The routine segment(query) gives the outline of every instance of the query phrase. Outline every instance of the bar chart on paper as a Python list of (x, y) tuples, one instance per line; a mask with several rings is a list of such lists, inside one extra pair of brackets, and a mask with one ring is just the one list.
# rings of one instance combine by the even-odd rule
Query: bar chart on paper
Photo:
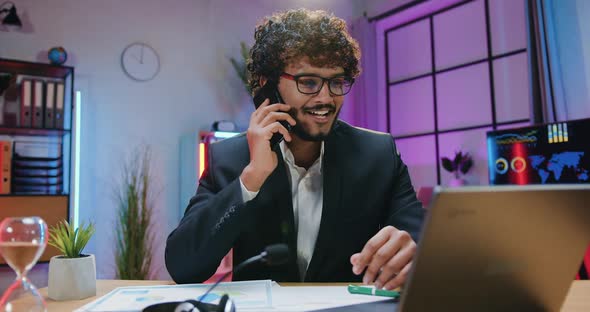
[[(211, 284), (188, 284), (186, 285), (136, 286), (122, 287), (117, 288), (100, 298), (80, 308), (75, 312), (108, 311), (140, 311), (144, 308), (153, 304), (165, 302), (182, 301), (190, 299), (196, 300), (208, 290)], [(235, 303), (238, 309), (261, 310), (272, 306), (272, 283), (269, 279), (259, 281), (250, 281), (226, 283), (221, 283), (201, 301), (203, 302), (217, 304), (223, 294), (228, 294)]]

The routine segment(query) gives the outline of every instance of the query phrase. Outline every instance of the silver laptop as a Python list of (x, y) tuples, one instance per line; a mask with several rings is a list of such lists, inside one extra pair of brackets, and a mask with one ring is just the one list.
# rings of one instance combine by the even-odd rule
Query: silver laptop
[(582, 261), (584, 253), (590, 242), (590, 185), (540, 185), (536, 186), (506, 186), (468, 187), (452, 189), (436, 189), (418, 247), (413, 269), (404, 288), (401, 301), (397, 307), (397, 312), (432, 311), (559, 311)]

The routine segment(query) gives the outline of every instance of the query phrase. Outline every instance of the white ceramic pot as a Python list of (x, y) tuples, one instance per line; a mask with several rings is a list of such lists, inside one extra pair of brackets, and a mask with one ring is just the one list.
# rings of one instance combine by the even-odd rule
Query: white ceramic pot
[(448, 184), (449, 187), (460, 187), (466, 185), (466, 181), (464, 179), (460, 178), (454, 178), (450, 180)]
[(51, 258), (49, 266), (48, 294), (49, 298), (57, 301), (70, 300), (77, 300), (87, 298), (96, 295), (96, 271), (95, 258), (93, 254), (77, 258), (66, 258), (62, 256), (55, 256)]

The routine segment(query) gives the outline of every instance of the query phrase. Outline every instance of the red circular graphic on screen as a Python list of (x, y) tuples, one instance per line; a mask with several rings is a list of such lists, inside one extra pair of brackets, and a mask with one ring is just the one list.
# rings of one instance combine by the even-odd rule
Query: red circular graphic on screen
[(520, 157), (514, 157), (511, 162), (511, 168), (514, 172), (519, 173), (523, 172), (526, 168), (526, 162), (524, 158)]

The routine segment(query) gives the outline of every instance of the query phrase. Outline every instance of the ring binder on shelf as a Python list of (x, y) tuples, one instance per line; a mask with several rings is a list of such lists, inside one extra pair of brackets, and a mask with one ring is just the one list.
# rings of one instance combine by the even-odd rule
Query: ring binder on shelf
[(65, 91), (65, 87), (64, 83), (57, 83), (56, 86), (56, 90), (55, 109), (54, 113), (55, 117), (55, 128), (62, 129), (64, 128), (64, 111)]
[(33, 79), (32, 105), (31, 122), (31, 127), (36, 128), (43, 128), (43, 120), (44, 86), (44, 80)]
[(23, 79), (21, 82), (21, 87), (20, 110), (20, 118), (19, 127), (31, 127), (31, 122), (32, 100), (32, 79)]
[(44, 128), (54, 128), (55, 126), (54, 112), (55, 108), (55, 89), (56, 87), (55, 82), (48, 81), (46, 85), (45, 101), (44, 110), (44, 125), (43, 123)]

